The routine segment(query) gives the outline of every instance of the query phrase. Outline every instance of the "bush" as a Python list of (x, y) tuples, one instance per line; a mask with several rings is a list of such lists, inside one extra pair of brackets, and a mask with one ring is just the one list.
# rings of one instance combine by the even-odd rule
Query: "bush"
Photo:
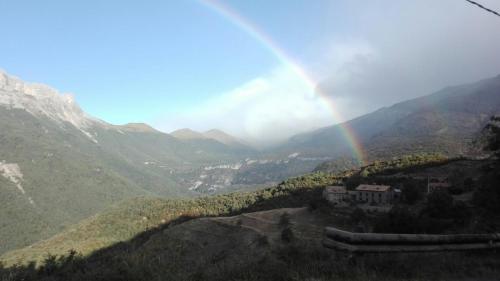
[(286, 212), (282, 214), (280, 218), (279, 225), (283, 227), (288, 227), (290, 224), (290, 215)]
[(452, 217), (454, 221), (455, 224), (461, 225), (465, 225), (470, 219), (472, 215), (472, 213), (470, 209), (464, 202), (459, 201), (454, 204), (454, 205), (452, 209)]
[(402, 195), (402, 201), (407, 204), (413, 205), (414, 204), (420, 199), (422, 198), (422, 192), (414, 182), (408, 182), (403, 186), (401, 197)]
[(356, 208), (350, 215), (350, 219), (353, 224), (358, 224), (366, 220), (366, 213), (360, 208)]
[(469, 177), (464, 180), (464, 188), (466, 191), (470, 191), (474, 189), (474, 181), (473, 179)]
[(439, 189), (434, 191), (427, 196), (427, 205), (425, 211), (430, 217), (437, 218), (448, 218), (452, 215), (453, 201), (453, 197), (447, 192)]
[(292, 227), (286, 227), (286, 228), (282, 230), (281, 235), (281, 240), (287, 243), (291, 243), (294, 239), (294, 234), (291, 228)]
[(374, 230), (375, 232), (386, 233), (417, 233), (419, 229), (419, 225), (417, 217), (410, 212), (408, 208), (399, 206), (394, 206), (388, 213), (383, 216), (376, 222)]
[(449, 193), (453, 195), (459, 195), (464, 193), (465, 189), (463, 187), (457, 186), (453, 186), (449, 188)]
[(492, 173), (482, 178), (481, 183), (481, 187), (477, 189), (474, 195), (473, 202), (478, 208), (482, 209), (488, 213), (493, 214), (500, 214), (500, 188), (497, 183), (500, 183), (500, 174), (497, 170)]

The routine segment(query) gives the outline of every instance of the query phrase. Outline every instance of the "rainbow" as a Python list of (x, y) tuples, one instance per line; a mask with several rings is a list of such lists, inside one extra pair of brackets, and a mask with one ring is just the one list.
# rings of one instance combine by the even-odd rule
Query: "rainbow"
[(343, 120), (339, 114), (335, 104), (327, 94), (323, 92), (317, 86), (317, 82), (283, 49), (267, 34), (230, 7), (216, 0), (198, 0), (201, 4), (214, 12), (218, 15), (224, 18), (250, 36), (271, 52), (283, 65), (293, 70), (302, 81), (325, 103), (330, 110), (336, 123), (338, 123), (341, 130), (342, 134), (347, 141), (353, 152), (354, 156), (361, 166), (365, 163), (365, 153), (354, 131)]

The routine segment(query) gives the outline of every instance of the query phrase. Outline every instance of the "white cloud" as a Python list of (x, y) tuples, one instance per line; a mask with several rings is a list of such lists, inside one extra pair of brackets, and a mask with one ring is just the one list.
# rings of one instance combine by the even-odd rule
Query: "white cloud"
[[(371, 3), (351, 1), (344, 3), (346, 10), (356, 11), (357, 18), (351, 22), (353, 34), (362, 43), (345, 47), (344, 41), (349, 39), (337, 39), (324, 52), (329, 53), (326, 65), (334, 65), (322, 72), (323, 81), (319, 85), (323, 91), (336, 98), (342, 97), (368, 111), (415, 97), (429, 94), (444, 87), (471, 82), (500, 74), (500, 28), (498, 17), (493, 16), (464, 1), (445, 0), (441, 1), (424, 0), (420, 1), (396, 1), (378, 0)], [(485, 0), (484, 4), (495, 9), (500, 9), (498, 1)]]
[[(181, 113), (174, 116), (167, 116), (157, 122), (159, 128), (166, 131), (186, 127), (201, 131), (216, 127), (254, 142), (254, 143), (267, 144), (279, 142), (294, 134), (323, 126), (330, 125), (336, 121), (327, 102), (316, 95), (313, 87), (298, 75), (291, 67), (280, 66), (266, 75), (249, 81), (238, 87), (199, 105), (186, 112)], [(340, 98), (338, 102), (343, 102)]]
[[(347, 95), (330, 96), (325, 101), (325, 96), (318, 93), (319, 88), (306, 80), (290, 66), (282, 65), (266, 74), (246, 82), (240, 86), (225, 93), (216, 96), (188, 110), (163, 117), (155, 122), (156, 127), (167, 132), (182, 128), (188, 128), (200, 131), (217, 128), (242, 138), (253, 144), (265, 146), (278, 143), (296, 134), (348, 120), (366, 112), (366, 107), (357, 103), (358, 101)], [(352, 78), (352, 69), (345, 71), (351, 65), (356, 68), (358, 61), (375, 55), (373, 49), (365, 42), (354, 42), (332, 45), (330, 50), (324, 53), (327, 68), (322, 70), (319, 66), (314, 69), (316, 77), (326, 74), (331, 79), (332, 70), (338, 74), (334, 77), (338, 83), (344, 83)]]
[[(321, 82), (318, 89), (330, 96), (342, 120), (336, 120), (329, 105), (315, 94), (310, 84), (306, 82), (289, 67), (281, 66), (242, 85), (177, 115), (167, 116), (156, 122), (158, 128), (168, 131), (184, 127), (200, 130), (219, 128), (254, 142), (269, 143), (280, 141), (294, 134), (346, 120), (391, 104), (418, 96), (429, 94), (443, 87), (470, 82), (498, 74), (500, 70), (500, 26), (497, 18), (461, 1), (450, 0), (436, 1), (429, 0), (396, 2), (387, 0), (371, 1), (340, 1), (341, 5), (335, 6), (339, 14), (349, 15), (350, 34), (346, 37), (336, 36), (334, 28), (326, 46), (312, 59), (318, 63), (308, 65), (308, 69)], [(332, 17), (331, 26), (336, 26), (343, 17)], [(500, 8), (494, 0), (484, 3), (496, 8)]]

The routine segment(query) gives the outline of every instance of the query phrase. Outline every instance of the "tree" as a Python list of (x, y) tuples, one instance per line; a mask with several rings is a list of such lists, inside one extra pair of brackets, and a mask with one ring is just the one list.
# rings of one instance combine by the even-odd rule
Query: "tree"
[(408, 208), (399, 206), (394, 206), (389, 212), (379, 219), (374, 228), (375, 232), (386, 233), (416, 233), (419, 227), (417, 218), (410, 212)]
[(494, 171), (490, 174), (485, 176), (481, 179), (481, 187), (474, 193), (474, 197), (473, 201), (476, 206), (485, 210), (490, 213), (495, 214), (500, 214), (500, 187), (497, 185), (500, 181), (500, 171)]
[(294, 234), (291, 228), (292, 227), (286, 227), (286, 228), (282, 230), (281, 235), (281, 240), (287, 243), (289, 243), (293, 241), (294, 239)]
[(464, 190), (464, 184), (465, 180), (464, 171), (463, 171), (459, 169), (456, 169), (452, 171), (450, 176), (449, 179), (452, 185), (453, 186), (449, 189), (450, 193), (454, 194), (455, 195), (462, 194)]
[(446, 218), (450, 217), (453, 206), (453, 198), (448, 192), (439, 189), (434, 191), (427, 196), (427, 204), (426, 211), (430, 217), (439, 218)]
[(363, 169), (360, 174), (361, 177), (365, 178), (369, 176), (370, 175), (370, 171), (369, 173), (368, 169)]
[(422, 196), (422, 192), (421, 191), (415, 183), (416, 182), (411, 181), (406, 183), (405, 184), (402, 190), (402, 198), (403, 202), (412, 205), (416, 203)]
[(470, 191), (474, 189), (474, 180), (471, 178), (469, 177), (464, 180), (464, 189), (468, 191)]
[(361, 208), (357, 208), (351, 213), (350, 217), (351, 221), (355, 224), (357, 224), (363, 222), (366, 218), (366, 214)]

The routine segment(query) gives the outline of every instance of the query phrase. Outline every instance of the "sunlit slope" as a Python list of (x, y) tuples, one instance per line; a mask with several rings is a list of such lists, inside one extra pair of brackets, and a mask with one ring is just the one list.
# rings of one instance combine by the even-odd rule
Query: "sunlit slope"
[(115, 202), (139, 196), (181, 197), (194, 195), (183, 181), (190, 171), (201, 167), (244, 157), (238, 149), (233, 149), (213, 140), (206, 144), (197, 146), (180, 140), (142, 124), (130, 124), (123, 126), (113, 126), (84, 113), (70, 96), (61, 94), (48, 86), (26, 83), (19, 79), (0, 72), (0, 179), (0, 196), (6, 203), (0, 205), (1, 216), (5, 218), (0, 225), (0, 252), (24, 246), (61, 231), (66, 226), (98, 212)]
[[(0, 124), (1, 160), (4, 166), (0, 194), (2, 200), (13, 196), (16, 200), (0, 206), (2, 214), (16, 214), (8, 217), (19, 217), (17, 221), (2, 220), (0, 231), (3, 250), (28, 245), (24, 241), (31, 243), (38, 238), (46, 236), (47, 232), (55, 233), (61, 230), (63, 226), (80, 220), (101, 210), (113, 202), (134, 196), (152, 194), (131, 180), (121, 175), (118, 170), (109, 165), (95, 145), (70, 126), (63, 130), (45, 118), (37, 118), (21, 110), (5, 110), (0, 107)], [(43, 222), (44, 231), (37, 232), (39, 221)], [(17, 172), (7, 171), (13, 167), (17, 167)], [(19, 182), (20, 187), (16, 186), (15, 180)], [(9, 173), (15, 173), (9, 178)]]
[[(357, 170), (334, 174), (316, 173), (287, 180), (277, 186), (250, 192), (238, 192), (222, 195), (185, 200), (180, 200), (142, 197), (126, 200), (117, 204), (101, 213), (84, 220), (60, 233), (46, 240), (38, 242), (28, 247), (11, 251), (1, 256), (0, 260), (9, 265), (18, 262), (39, 261), (45, 259), (48, 253), (62, 255), (73, 249), (85, 255), (116, 243), (126, 241), (138, 235), (137, 241), (144, 242), (150, 233), (159, 233), (170, 224), (180, 223), (190, 218), (201, 217), (225, 216), (251, 212), (281, 208), (292, 208), (308, 206), (313, 202), (321, 201), (323, 186), (341, 183), (342, 179), (362, 172)], [(433, 166), (438, 165), (445, 165), (450, 161), (438, 155), (418, 155), (388, 162), (384, 162), (364, 167), (372, 173), (379, 173), (388, 169), (392, 170)]]
[(43, 214), (33, 207), (25, 196), (21, 194), (15, 185), (6, 179), (0, 176), (0, 206), (2, 206), (0, 213), (0, 235), (2, 243), (0, 243), (0, 253), (8, 250), (25, 246), (34, 243), (38, 237), (49, 237), (57, 231), (52, 223), (47, 221)]
[[(275, 280), (287, 275), (287, 280), (299, 276), (308, 276), (297, 280), (308, 280), (313, 277), (319, 280), (364, 280), (376, 275), (385, 280), (394, 275), (393, 281), (412, 276), (411, 280), (426, 280), (438, 276), (444, 280), (460, 280), (464, 277), (479, 276), (489, 280), (498, 274), (498, 254), (464, 255), (457, 254), (413, 256), (376, 255), (356, 258), (363, 263), (353, 263), (342, 255), (334, 255), (331, 249), (324, 248), (321, 243), (324, 236), (324, 227), (333, 225), (346, 230), (355, 229), (358, 224), (353, 221), (351, 213), (341, 208), (334, 208), (322, 200), (323, 185), (337, 184), (348, 176), (356, 178), (366, 173), (370, 177), (376, 178), (382, 175), (413, 175), (432, 172), (448, 173), (463, 165), (470, 166), (469, 176), (485, 174), (484, 165), (489, 166), (497, 160), (450, 160), (437, 155), (420, 155), (387, 162), (378, 162), (359, 170), (345, 172), (336, 176), (329, 174), (314, 174), (289, 180), (275, 187), (259, 191), (200, 198), (192, 200), (174, 200), (138, 198), (123, 202), (100, 214), (87, 219), (58, 235), (25, 248), (6, 253), (0, 258), (8, 267), (16, 262), (43, 261), (49, 263), (37, 276), (49, 276), (58, 280), (116, 279), (133, 280), (153, 279), (198, 280)], [(84, 256), (55, 259), (47, 258), (47, 253), (68, 255), (72, 248)], [(375, 224), (382, 214), (369, 214)], [(22, 276), (23, 269), (30, 273), (31, 268), (12, 270)], [(471, 230), (467, 227), (452, 230), (456, 231)], [(427, 269), (424, 273), (419, 268)]]
[[(70, 224), (97, 212), (114, 202), (124, 199), (142, 195), (175, 197), (191, 195), (187, 188), (179, 184), (175, 174), (180, 171), (188, 170), (208, 164), (235, 158), (238, 152), (225, 150), (223, 144), (210, 142), (210, 145), (194, 147), (192, 143), (184, 143), (166, 134), (158, 132), (139, 132), (96, 126), (91, 129), (98, 143), (93, 142), (70, 124), (59, 125), (44, 117), (36, 117), (20, 109), (5, 109), (0, 106), (0, 142), (0, 161), (18, 166), (22, 175), (19, 180), (25, 191), (25, 195), (11, 182), (12, 187), (2, 185), (2, 198), (8, 198), (4, 193), (16, 191), (26, 198), (23, 204), (1, 205), (2, 212), (28, 213), (24, 203), (35, 202), (27, 205), (46, 220), (51, 234), (60, 231), (64, 225)], [(27, 220), (22, 219), (14, 224), (1, 224), (0, 236), (5, 231), (11, 234), (2, 237), (6, 249), (11, 249), (31, 243), (38, 238), (47, 237), (37, 231), (12, 231), (23, 225), (33, 225)], [(28, 243), (11, 243), (10, 238), (23, 241), (27, 239)], [(222, 147), (214, 150), (214, 146)]]
[(84, 254), (88, 254), (103, 247), (108, 246), (121, 241), (125, 241), (146, 230), (167, 223), (182, 221), (187, 217), (212, 216), (235, 214), (248, 211), (266, 210), (285, 207), (301, 207), (311, 200), (321, 197), (321, 191), (318, 187), (336, 182), (337, 178), (326, 175), (309, 175), (309, 176), (293, 179), (275, 187), (253, 192), (241, 192), (224, 195), (187, 200), (177, 200), (141, 197), (124, 201), (110, 208), (104, 212), (84, 220), (68, 229), (46, 240), (25, 248), (9, 252), (2, 256), (1, 260), (7, 264), (36, 260), (40, 261), (45, 258), (48, 252), (55, 254), (64, 254), (73, 249)]
[[(22, 178), (18, 178), (25, 191), (24, 195), (7, 177), (2, 177), (3, 183), (0, 192), (2, 198), (8, 198), (7, 193), (13, 193), (18, 197), (24, 197), (22, 203), (3, 204), (0, 208), (3, 214), (10, 212), (27, 214), (32, 212), (43, 218), (47, 231), (35, 231), (35, 225), (31, 223), (32, 219), (20, 219), (15, 223), (8, 223), (3, 219), (0, 232), (3, 241), (2, 250), (15, 248), (29, 244), (40, 238), (47, 237), (46, 232), (53, 234), (61, 230), (64, 225), (71, 224), (97, 212), (117, 201), (142, 195), (174, 197), (194, 195), (177, 181), (176, 173), (224, 160), (229, 161), (237, 156), (237, 152), (226, 151), (223, 144), (218, 143), (196, 147), (190, 143), (183, 143), (169, 135), (158, 132), (140, 132), (95, 126), (92, 130), (98, 143), (93, 142), (70, 124), (61, 127), (44, 117), (36, 117), (22, 110), (16, 109), (5, 109), (0, 106), (0, 156), (0, 160), (9, 165), (18, 165)], [(213, 146), (221, 146), (215, 152)]]

